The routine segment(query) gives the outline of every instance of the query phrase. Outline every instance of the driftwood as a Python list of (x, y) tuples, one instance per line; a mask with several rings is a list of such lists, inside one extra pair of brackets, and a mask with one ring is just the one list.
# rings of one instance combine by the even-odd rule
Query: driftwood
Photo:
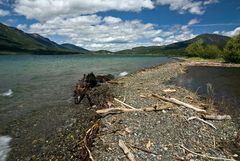
[(127, 108), (112, 108), (97, 110), (96, 113), (101, 114), (115, 113), (124, 112), (146, 112), (155, 111), (159, 111), (169, 109), (173, 108), (172, 107), (166, 106), (159, 107), (155, 106), (153, 107), (149, 107), (137, 109), (138, 108), (133, 109)]
[(177, 91), (174, 89), (172, 89), (168, 88), (161, 91), (168, 93), (173, 93)]
[(77, 104), (81, 103), (81, 102), (86, 95), (89, 102), (90, 106), (94, 105), (93, 104), (88, 93), (89, 90), (97, 85), (97, 81), (95, 75), (92, 73), (90, 73), (86, 75), (84, 74), (83, 78), (76, 84), (74, 92), (74, 100), (75, 104)]
[(160, 96), (156, 94), (152, 94), (152, 96), (168, 102), (170, 102), (174, 104), (183, 106), (194, 110), (198, 112), (201, 112), (206, 113), (206, 110), (201, 109), (198, 107), (196, 107), (187, 103), (185, 103), (181, 101), (174, 98), (168, 98), (161, 96)]
[(85, 158), (81, 158), (81, 160), (94, 161), (94, 159), (89, 148), (91, 147), (92, 141), (93, 139), (97, 134), (101, 124), (99, 119), (90, 129), (88, 129), (83, 139), (83, 147), (84, 147), (83, 151), (87, 153), (86, 156), (81, 156)]
[(188, 121), (193, 120), (195, 119), (204, 123), (210, 126), (215, 129), (217, 128), (212, 124), (198, 117), (194, 117), (196, 116), (188, 118)]
[(180, 145), (180, 149), (181, 148), (195, 155), (205, 158), (213, 159), (214, 160), (218, 160), (231, 161), (235, 161), (237, 160), (224, 158), (210, 156), (202, 154), (197, 153), (190, 150), (185, 147), (186, 146)]
[(203, 118), (209, 120), (230, 120), (231, 118), (231, 116), (229, 115), (203, 115)]
[(94, 105), (93, 104), (90, 97), (89, 91), (93, 88), (99, 85), (99, 83), (102, 83), (107, 82), (115, 78), (114, 77), (114, 76), (110, 74), (106, 75), (100, 75), (96, 76), (92, 73), (88, 73), (90, 74), (84, 74), (83, 78), (80, 80), (78, 82), (75, 87), (73, 96), (75, 104), (79, 104), (84, 98), (86, 96), (89, 102), (90, 106)]
[(137, 109), (133, 107), (132, 106), (125, 103), (121, 101), (116, 98), (114, 98), (114, 100), (120, 103), (125, 106), (129, 107), (131, 109)]
[(131, 152), (125, 144), (123, 140), (119, 140), (119, 145), (121, 149), (122, 149), (124, 153), (130, 161), (136, 161), (133, 154)]

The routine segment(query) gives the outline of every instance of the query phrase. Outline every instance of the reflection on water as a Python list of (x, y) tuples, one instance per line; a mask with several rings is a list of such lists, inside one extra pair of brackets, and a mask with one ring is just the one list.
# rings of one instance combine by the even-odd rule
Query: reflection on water
[(189, 67), (187, 71), (187, 73), (181, 75), (176, 79), (176, 83), (181, 86), (183, 86), (195, 92), (196, 91), (199, 95), (204, 96), (206, 96), (207, 92), (207, 88), (206, 84), (210, 82), (213, 86), (214, 90), (214, 94), (215, 100), (219, 103), (223, 103), (226, 105), (223, 107), (219, 107), (221, 111), (232, 115), (237, 118), (239, 118), (240, 116), (240, 68), (235, 68), (213, 67), (202, 67), (198, 66), (200, 67)]

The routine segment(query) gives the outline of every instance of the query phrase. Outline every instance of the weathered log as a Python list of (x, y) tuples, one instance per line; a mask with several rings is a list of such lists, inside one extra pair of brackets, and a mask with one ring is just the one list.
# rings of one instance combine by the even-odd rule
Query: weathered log
[(90, 74), (84, 74), (83, 78), (76, 84), (74, 91), (74, 100), (75, 104), (79, 104), (84, 98), (86, 96), (89, 102), (90, 106), (94, 105), (93, 104), (91, 100), (90, 94), (89, 94), (92, 88), (96, 87), (99, 84), (97, 83), (101, 83), (114, 79), (114, 76), (109, 74), (110, 75), (100, 75), (96, 76), (92, 73), (88, 73)]
[(215, 129), (217, 128), (213, 125), (213, 124), (206, 121), (198, 117), (193, 116), (195, 117), (190, 117), (188, 120), (188, 121), (193, 120), (195, 119), (204, 123), (210, 126)]
[(164, 91), (162, 92), (170, 93), (177, 92), (175, 91), (177, 90), (168, 88), (161, 91)]
[(124, 153), (130, 161), (136, 161), (134, 156), (125, 144), (123, 140), (119, 140), (119, 146), (123, 151)]
[(152, 96), (168, 102), (170, 102), (174, 104), (183, 106), (194, 110), (198, 112), (201, 112), (206, 113), (206, 110), (201, 109), (198, 107), (196, 107), (187, 103), (185, 103), (181, 101), (174, 98), (168, 98), (161, 96), (160, 96), (156, 94), (152, 94)]
[(125, 103), (121, 101), (116, 98), (114, 98), (114, 100), (122, 104), (123, 105), (132, 109), (137, 109), (133, 107), (132, 106)]
[(137, 109), (138, 108), (133, 109), (125, 108), (110, 108), (98, 110), (97, 109), (96, 113), (101, 114), (113, 113), (124, 112), (146, 112), (155, 111), (159, 111), (173, 108), (169, 106), (165, 106), (159, 107), (155, 106), (153, 107), (149, 107)]
[(209, 120), (230, 120), (231, 118), (231, 116), (229, 115), (203, 115), (203, 118)]

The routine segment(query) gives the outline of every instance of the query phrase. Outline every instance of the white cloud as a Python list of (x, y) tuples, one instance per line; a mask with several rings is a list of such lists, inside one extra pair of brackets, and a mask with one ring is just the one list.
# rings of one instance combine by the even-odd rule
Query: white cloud
[(195, 19), (191, 19), (188, 23), (189, 26), (194, 25), (200, 23), (200, 21), (198, 19), (194, 18)]
[(240, 34), (240, 27), (235, 28), (234, 30), (230, 31), (223, 31), (221, 32), (217, 31), (213, 32), (216, 33), (231, 37), (235, 36)]
[(27, 31), (27, 25), (25, 24), (18, 24), (17, 27), (17, 29), (25, 31), (26, 29)]
[(157, 0), (157, 4), (162, 5), (168, 5), (170, 6), (170, 10), (175, 10), (182, 14), (186, 12), (193, 13), (191, 14), (196, 14), (200, 15), (204, 13), (205, 11), (206, 5), (213, 4), (211, 3), (216, 3), (219, 1), (215, 0), (205, 0), (201, 1), (191, 0)]
[(203, 2), (204, 5), (213, 4), (214, 3), (218, 3), (220, 1), (216, 0), (207, 0)]
[(163, 43), (164, 41), (164, 39), (160, 37), (157, 37), (155, 38), (151, 41), (158, 43)]
[(92, 14), (113, 10), (120, 11), (128, 11), (137, 12), (143, 9), (152, 9), (159, 5), (169, 5), (170, 10), (177, 11), (182, 14), (188, 12), (194, 14), (198, 14), (200, 15), (204, 13), (207, 5), (219, 2), (216, 0), (204, 0), (200, 1), (192, 0), (16, 0), (14, 7), (14, 11), (19, 14), (25, 16), (30, 19), (36, 19), (40, 21), (45, 21), (53, 18), (60, 17), (72, 17), (81, 15)]
[(119, 18), (114, 17), (110, 16), (107, 16), (106, 18), (105, 16), (103, 20), (107, 23), (111, 24), (112, 23), (117, 23), (121, 22), (121, 19)]
[(141, 46), (152, 45), (163, 45), (192, 38), (195, 36), (190, 29), (191, 26), (200, 22), (196, 18), (191, 20), (185, 25), (177, 25), (163, 31), (153, 24), (149, 23), (144, 23), (138, 20), (125, 21), (119, 18), (110, 16), (102, 17), (96, 15), (95, 13), (113, 10), (137, 12), (143, 9), (152, 9), (158, 5), (169, 5), (171, 10), (175, 10), (181, 13), (204, 14), (207, 5), (218, 2), (215, 0), (206, 0), (202, 1), (188, 0), (92, 0), (90, 1), (84, 0), (17, 0), (14, 6), (14, 11), (19, 14), (31, 18), (39, 20), (39, 22), (33, 24), (28, 27), (23, 24), (17, 26), (19, 29), (26, 30), (33, 33), (38, 33), (44, 36), (60, 36), (66, 39), (65, 41), (84, 47), (91, 50), (96, 50), (105, 49), (115, 51), (135, 47), (141, 45)]
[(0, 9), (0, 16), (5, 16), (10, 14), (10, 12), (5, 10)]
[(44, 36), (52, 36), (57, 35), (65, 37), (69, 41), (73, 43), (84, 47), (88, 49), (95, 50), (104, 49), (113, 50), (117, 50), (134, 47), (138, 44), (142, 44), (146, 40), (150, 40), (155, 37), (159, 36), (159, 34), (163, 33), (162, 30), (156, 29), (154, 25), (149, 23), (145, 24), (138, 20), (124, 21), (119, 18), (109, 16), (104, 18), (96, 15), (89, 15), (85, 16), (80, 16), (72, 18), (64, 19), (66, 18), (57, 18), (49, 20), (49, 21), (32, 24), (29, 28), (29, 32), (38, 33)]
[(143, 8), (152, 9), (154, 8), (154, 3), (150, 0), (88, 0), (35, 0), (16, 0), (15, 7), (15, 11), (19, 14), (24, 15), (28, 18), (34, 18), (40, 20), (47, 20), (51, 18), (60, 17), (69, 17), (82, 15), (87, 14), (93, 14), (99, 12), (112, 10), (123, 11), (136, 11), (134, 12), (141, 11)]
[(191, 25), (197, 23), (197, 20), (190, 20), (188, 24), (184, 25), (176, 25), (168, 29), (164, 30), (157, 28), (154, 24), (148, 23), (144, 23), (138, 20), (126, 21), (116, 17), (106, 16), (108, 17), (102, 17), (95, 15), (87, 15), (83, 16), (79, 16), (71, 18), (56, 18), (43, 22), (36, 23), (29, 26), (29, 32), (34, 33), (38, 33), (44, 36), (53, 36), (57, 35), (65, 38), (65, 41), (75, 44), (90, 50), (100, 50), (104, 49), (114, 51), (120, 50), (127, 49), (139, 46), (160, 45), (164, 45), (180, 41), (183, 41), (194, 37), (197, 35), (192, 34)]

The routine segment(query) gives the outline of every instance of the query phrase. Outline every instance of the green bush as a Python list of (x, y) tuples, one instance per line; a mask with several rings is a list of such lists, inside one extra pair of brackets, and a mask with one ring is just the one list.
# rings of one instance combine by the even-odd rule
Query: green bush
[(240, 63), (240, 33), (239, 35), (234, 37), (230, 40), (229, 41), (225, 47), (224, 50), (224, 57), (225, 61), (230, 62), (236, 63)]
[(195, 42), (191, 44), (186, 48), (187, 56), (190, 57), (199, 57), (207, 59), (214, 59), (221, 55), (222, 52), (221, 51), (217, 46), (213, 45), (208, 45), (205, 47), (202, 41), (198, 41), (196, 42)]
[(202, 41), (198, 41), (196, 42), (195, 42), (191, 44), (186, 48), (187, 56), (190, 57), (197, 57), (203, 54), (204, 52), (203, 42)]
[(210, 59), (214, 59), (220, 56), (222, 52), (217, 46), (213, 45), (210, 45), (206, 46), (204, 53), (201, 55), (200, 56), (200, 57)]

